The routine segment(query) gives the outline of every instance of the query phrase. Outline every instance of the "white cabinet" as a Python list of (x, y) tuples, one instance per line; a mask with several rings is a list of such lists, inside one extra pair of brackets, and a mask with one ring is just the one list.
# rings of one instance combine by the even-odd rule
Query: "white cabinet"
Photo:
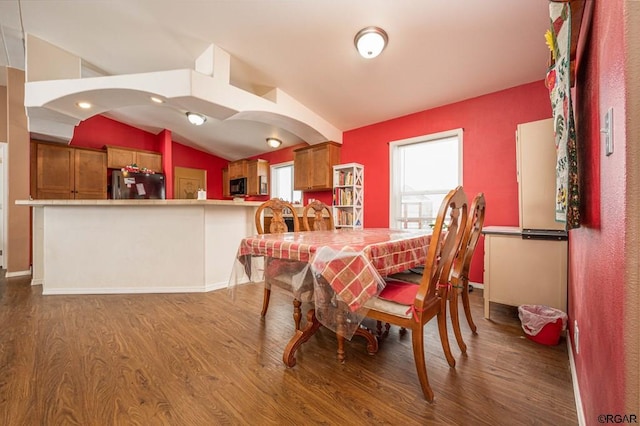
[(363, 228), (364, 178), (364, 166), (356, 163), (350, 163), (333, 166), (333, 208), (334, 226), (337, 228)]
[(524, 304), (542, 304), (567, 312), (567, 240), (549, 240), (523, 239), (518, 227), (484, 227), (485, 238), (484, 305), (484, 316), (490, 319), (490, 302), (516, 306)]

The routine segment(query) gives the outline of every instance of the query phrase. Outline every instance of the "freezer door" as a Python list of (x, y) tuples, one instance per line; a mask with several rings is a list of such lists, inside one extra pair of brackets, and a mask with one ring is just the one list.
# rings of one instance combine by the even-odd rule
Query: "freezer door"
[(565, 223), (555, 221), (556, 189), (556, 153), (552, 118), (533, 122), (517, 125), (517, 157), (519, 198), (520, 226), (524, 229), (565, 230)]

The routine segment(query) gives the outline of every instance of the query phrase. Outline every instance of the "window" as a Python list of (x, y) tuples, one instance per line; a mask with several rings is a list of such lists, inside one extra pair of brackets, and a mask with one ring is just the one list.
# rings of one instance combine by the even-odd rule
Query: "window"
[(271, 198), (280, 198), (286, 201), (293, 202), (302, 202), (302, 192), (293, 189), (294, 175), (294, 169), (293, 162), (289, 162), (285, 163), (281, 163), (271, 166)]
[(417, 229), (426, 228), (434, 222), (443, 199), (450, 190), (462, 184), (462, 129), (455, 130), (403, 140), (390, 142), (390, 183), (391, 187), (390, 208), (390, 227), (398, 229)]

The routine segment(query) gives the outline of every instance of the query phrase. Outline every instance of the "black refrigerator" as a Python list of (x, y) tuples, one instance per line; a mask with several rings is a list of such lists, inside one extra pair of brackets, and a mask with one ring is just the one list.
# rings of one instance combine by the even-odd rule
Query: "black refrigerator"
[(111, 181), (111, 199), (165, 199), (165, 175), (158, 173), (152, 174), (117, 171), (113, 171)]

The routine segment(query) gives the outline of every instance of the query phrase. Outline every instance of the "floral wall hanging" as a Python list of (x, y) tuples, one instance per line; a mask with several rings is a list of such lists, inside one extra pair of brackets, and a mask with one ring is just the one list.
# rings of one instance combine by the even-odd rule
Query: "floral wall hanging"
[(545, 36), (546, 42), (552, 52), (553, 64), (549, 69), (546, 78), (546, 84), (549, 90), (552, 108), (557, 158), (556, 169), (556, 220), (565, 223), (567, 230), (579, 227), (580, 223), (579, 205), (580, 205), (576, 134), (571, 97), (570, 63), (571, 21), (571, 11), (568, 3), (553, 3), (549, 4), (551, 27)]

